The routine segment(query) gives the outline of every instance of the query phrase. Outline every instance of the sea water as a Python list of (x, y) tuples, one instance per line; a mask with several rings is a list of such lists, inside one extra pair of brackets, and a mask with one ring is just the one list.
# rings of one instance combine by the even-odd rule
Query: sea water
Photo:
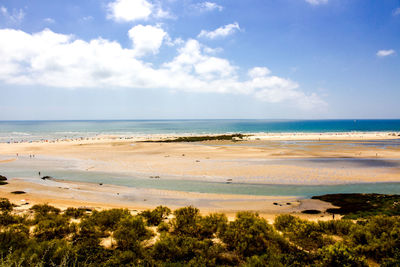
[(30, 141), (41, 140), (50, 140), (70, 138), (83, 138), (92, 137), (98, 135), (112, 135), (131, 136), (155, 134), (213, 134), (236, 133), (256, 133), (263, 132), (267, 133), (286, 132), (352, 132), (356, 131), (365, 132), (371, 131), (400, 132), (400, 120), (98, 120), (92, 121), (0, 121), (0, 142)]

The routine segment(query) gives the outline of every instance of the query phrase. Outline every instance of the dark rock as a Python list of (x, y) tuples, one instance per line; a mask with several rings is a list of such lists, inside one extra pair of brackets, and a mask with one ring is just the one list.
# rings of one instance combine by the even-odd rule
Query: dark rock
[(5, 181), (8, 179), (4, 176), (0, 175), (0, 181)]
[(326, 210), (328, 213), (345, 215), (346, 219), (347, 218), (355, 219), (354, 218), (374, 216), (374, 215), (383, 214), (390, 216), (396, 216), (400, 215), (400, 209), (394, 207), (394, 203), (400, 202), (400, 195), (380, 194), (371, 194), (350, 193), (346, 194), (330, 194), (319, 196), (313, 196), (312, 199), (318, 199), (323, 201), (328, 202), (335, 206), (340, 208), (331, 208)]
[(14, 191), (10, 193), (14, 194), (24, 194), (27, 192), (21, 191)]
[(54, 178), (50, 176), (44, 176), (40, 179), (45, 180), (54, 180)]
[(306, 214), (320, 214), (321, 212), (322, 211), (311, 209), (309, 210), (305, 210), (301, 211), (301, 213)]

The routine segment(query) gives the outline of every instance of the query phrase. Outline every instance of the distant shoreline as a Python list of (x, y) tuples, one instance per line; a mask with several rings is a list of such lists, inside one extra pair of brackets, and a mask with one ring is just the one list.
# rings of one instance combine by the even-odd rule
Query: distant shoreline
[(219, 136), (230, 135), (234, 136), (239, 135), (244, 135), (243, 140), (259, 140), (282, 141), (290, 141), (294, 140), (301, 141), (336, 141), (361, 140), (365, 141), (372, 140), (393, 140), (400, 139), (400, 132), (390, 131), (354, 131), (352, 132), (263, 132), (235, 133), (231, 132), (217, 133), (184, 133), (162, 134), (108, 134), (94, 133), (91, 135), (76, 137), (52, 138), (30, 139), (27, 137), (21, 140), (15, 140), (12, 138), (8, 140), (0, 140), (0, 143), (30, 143), (53, 142), (87, 141), (103, 140), (106, 141), (118, 140), (147, 141), (162, 141), (168, 139), (202, 137), (209, 136), (214, 137)]
[(209, 135), (241, 134), (258, 135), (282, 135), (307, 134), (311, 135), (316, 134), (347, 134), (345, 133), (357, 134), (361, 133), (368, 134), (378, 133), (382, 134), (389, 133), (399, 137), (400, 131), (400, 120), (391, 120), (386, 120), (120, 120), (54, 121), (0, 121), (0, 142), (22, 141), (53, 140), (106, 137), (119, 138), (147, 138), (168, 136), (173, 137)]

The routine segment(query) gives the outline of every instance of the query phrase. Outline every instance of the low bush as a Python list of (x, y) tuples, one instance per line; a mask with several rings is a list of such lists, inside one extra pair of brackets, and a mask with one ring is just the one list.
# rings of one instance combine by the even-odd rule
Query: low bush
[[(290, 215), (281, 215), (276, 217), (274, 225), (270, 224), (256, 213), (248, 212), (239, 212), (234, 220), (228, 221), (224, 214), (210, 214), (203, 217), (197, 208), (187, 207), (175, 210), (173, 219), (165, 219), (170, 210), (163, 206), (134, 216), (126, 209), (112, 209), (87, 213), (86, 210), (69, 208), (63, 212), (56, 208), (48, 205), (34, 205), (31, 210), (33, 214), (19, 215), (13, 209), (13, 205), (6, 199), (0, 199), (1, 214), (0, 219), (0, 266), (365, 266), (369, 263), (385, 266), (398, 266), (400, 262), (400, 216), (378, 215), (352, 221), (346, 219), (330, 221), (312, 222)], [(70, 218), (80, 218), (76, 222)]]

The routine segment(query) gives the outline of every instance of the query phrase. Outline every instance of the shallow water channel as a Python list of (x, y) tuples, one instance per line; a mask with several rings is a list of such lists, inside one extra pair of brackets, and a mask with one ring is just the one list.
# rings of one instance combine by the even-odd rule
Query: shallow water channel
[[(169, 177), (151, 178), (147, 175), (136, 175), (120, 173), (113, 173), (90, 171), (83, 170), (78, 167), (80, 161), (51, 158), (40, 158), (30, 159), (27, 157), (20, 157), (16, 161), (0, 163), (0, 174), (10, 177), (26, 178), (37, 183), (47, 183), (39, 177), (46, 175), (51, 176), (58, 180), (108, 184), (140, 188), (148, 188), (205, 193), (230, 194), (258, 195), (273, 196), (291, 196), (310, 197), (315, 195), (319, 195), (333, 193), (375, 193), (396, 194), (400, 194), (400, 183), (395, 182), (391, 183), (366, 183), (325, 185), (263, 184), (241, 183), (229, 182), (225, 181), (221, 182), (216, 182), (208, 180), (192, 179), (189, 177)], [(304, 159), (286, 160), (280, 159), (279, 161), (289, 164), (303, 165), (314, 164), (317, 166), (328, 166), (331, 164), (342, 164), (345, 166), (356, 166), (364, 168), (370, 166), (386, 168), (391, 168), (400, 166), (400, 160), (358, 159)], [(266, 161), (266, 165), (272, 161)], [(41, 175), (37, 174), (40, 170)]]

